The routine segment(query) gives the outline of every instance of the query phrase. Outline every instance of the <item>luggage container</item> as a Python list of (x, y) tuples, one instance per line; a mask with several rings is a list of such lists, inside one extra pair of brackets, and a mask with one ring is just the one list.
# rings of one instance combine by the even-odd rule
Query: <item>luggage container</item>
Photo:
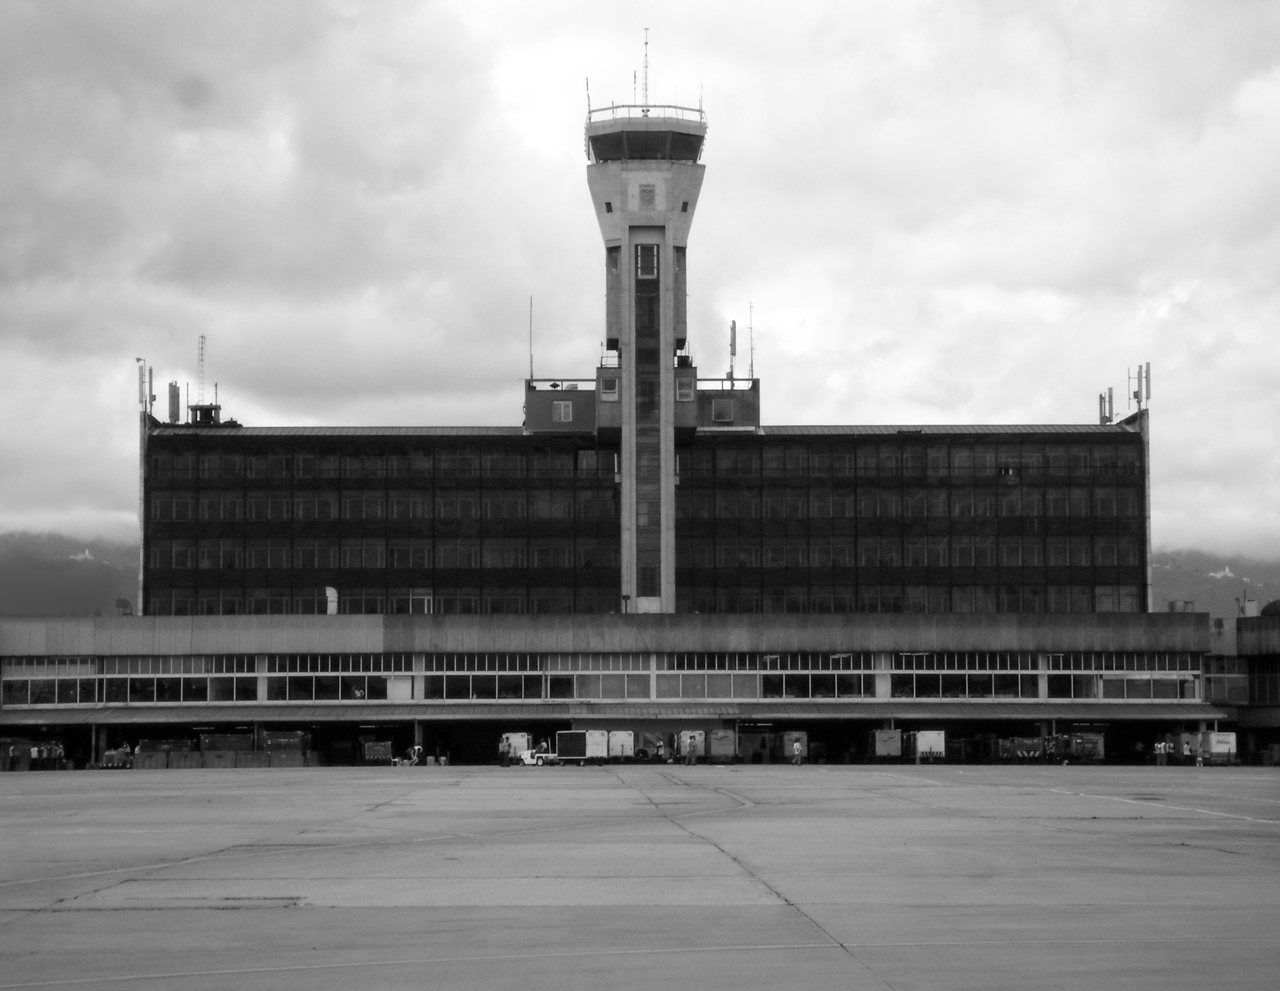
[(705, 732), (701, 730), (684, 730), (679, 733), (679, 754), (684, 763), (692, 763), (705, 756), (706, 750)]
[(902, 731), (897, 729), (890, 730), (877, 730), (872, 732), (871, 751), (876, 759), (896, 759), (902, 757)]
[(800, 746), (799, 755), (801, 761), (807, 761), (809, 754), (809, 745), (806, 731), (785, 731), (775, 738), (780, 741), (780, 750), (776, 759), (789, 762), (796, 760), (796, 743)]
[(1198, 754), (1205, 763), (1222, 764), (1234, 763), (1237, 757), (1236, 740), (1236, 732), (1201, 732), (1199, 736)]
[(529, 734), (521, 732), (509, 732), (501, 735), (499, 743), (499, 757), (504, 766), (512, 762), (519, 762), (521, 753), (532, 749), (533, 745)]
[(608, 732), (603, 730), (572, 730), (557, 732), (555, 759), (561, 762), (575, 762), (581, 765), (590, 761), (602, 764), (608, 757)]
[(723, 729), (714, 729), (710, 731), (708, 742), (708, 752), (710, 760), (714, 762), (735, 762), (737, 758), (737, 745), (736, 734), (733, 730)]
[(367, 765), (391, 764), (393, 756), (391, 741), (361, 740), (361, 754), (362, 762)]
[(905, 746), (905, 757), (931, 761), (946, 759), (946, 744), (945, 731), (940, 730), (928, 731), (923, 730), (906, 733)]
[(607, 754), (609, 759), (615, 761), (632, 761), (635, 757), (635, 742), (633, 730), (614, 730), (608, 732), (607, 747)]

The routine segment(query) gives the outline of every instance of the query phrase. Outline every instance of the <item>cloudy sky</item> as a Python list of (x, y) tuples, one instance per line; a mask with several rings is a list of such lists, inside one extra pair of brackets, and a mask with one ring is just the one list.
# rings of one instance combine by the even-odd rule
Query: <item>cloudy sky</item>
[(519, 424), (530, 296), (534, 298), (537, 375), (590, 375), (600, 351), (603, 305), (602, 250), (585, 183), (582, 129), (586, 102), (630, 102), (645, 27), (650, 28), (650, 102), (703, 103), (708, 115), (707, 176), (690, 242), (690, 340), (704, 376), (725, 372), (729, 320), (745, 325), (752, 302), (766, 423), (1095, 423), (1098, 391), (1113, 385), (1123, 414), (1127, 369), (1151, 361), (1155, 546), (1280, 558), (1280, 3), (1001, 3), (661, 4), (621, 7), (589, 3), (0, 2), (0, 6), (0, 369), (0, 530), (48, 530), (118, 538), (136, 533), (136, 356), (153, 363), (162, 408), (168, 379), (194, 383), (198, 335), (208, 335), (209, 373), (227, 413), (247, 424)]

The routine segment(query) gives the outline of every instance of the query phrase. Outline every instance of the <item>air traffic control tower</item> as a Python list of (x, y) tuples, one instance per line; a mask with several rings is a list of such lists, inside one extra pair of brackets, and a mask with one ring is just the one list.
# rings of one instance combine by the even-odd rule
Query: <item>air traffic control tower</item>
[(630, 612), (675, 613), (675, 430), (696, 415), (696, 375), (686, 349), (687, 241), (706, 167), (699, 163), (707, 127), (702, 110), (675, 106), (627, 105), (589, 110), (586, 126), (588, 182), (605, 246), (606, 296), (606, 357), (597, 385), (603, 415), (610, 395), (615, 396), (620, 445), (621, 593)]

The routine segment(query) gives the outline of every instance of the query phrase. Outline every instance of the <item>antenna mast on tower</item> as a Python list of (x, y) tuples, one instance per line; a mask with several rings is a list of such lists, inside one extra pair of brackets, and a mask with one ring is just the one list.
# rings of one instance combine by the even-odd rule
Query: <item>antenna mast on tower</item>
[(749, 380), (754, 380), (754, 345), (753, 322), (753, 303), (749, 301)]
[(198, 377), (197, 404), (201, 406), (204, 402), (204, 383), (206, 352), (206, 336), (202, 334), (198, 340)]
[(648, 34), (649, 30), (646, 26), (645, 30), (643, 69), (643, 104), (647, 109), (648, 105)]

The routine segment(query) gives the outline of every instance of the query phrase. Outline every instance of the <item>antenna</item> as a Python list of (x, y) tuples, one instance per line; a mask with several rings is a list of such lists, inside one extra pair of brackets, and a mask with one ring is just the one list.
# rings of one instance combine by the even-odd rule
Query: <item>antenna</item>
[(591, 105), (589, 89), (589, 76), (586, 79), (586, 93), (588, 116), (590, 116), (591, 110)]
[(753, 322), (753, 303), (749, 301), (749, 379), (754, 381), (754, 345)]
[(533, 298), (531, 294), (529, 302), (529, 372), (530, 381), (534, 378), (533, 350)]
[(643, 104), (647, 109), (648, 103), (648, 34), (649, 30), (646, 26), (644, 30), (645, 34), (644, 47), (643, 72)]
[(206, 335), (199, 335), (198, 346), (198, 377), (197, 400), (197, 405), (203, 405), (204, 401), (204, 382), (205, 366), (206, 344)]
[(1144, 364), (1140, 362), (1135, 371), (1131, 372), (1127, 369), (1127, 376), (1130, 389), (1129, 399), (1131, 406), (1135, 401), (1139, 411), (1143, 410), (1151, 398), (1150, 383), (1150, 362)]
[(736, 355), (736, 319), (730, 324), (730, 364), (728, 377), (731, 381), (734, 377), (734, 358)]

